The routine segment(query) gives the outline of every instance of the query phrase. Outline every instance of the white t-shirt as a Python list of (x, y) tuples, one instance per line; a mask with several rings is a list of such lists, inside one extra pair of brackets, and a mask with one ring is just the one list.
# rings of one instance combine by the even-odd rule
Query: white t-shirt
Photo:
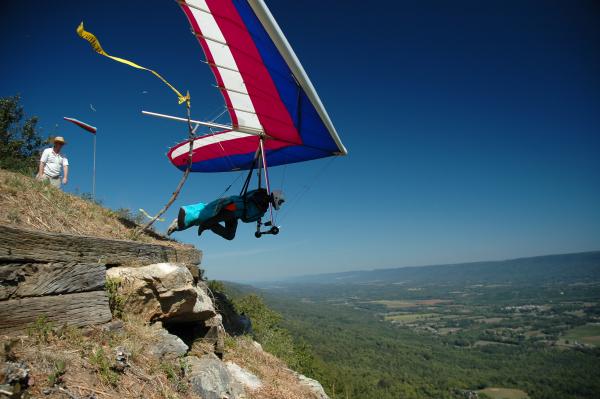
[(51, 177), (56, 177), (60, 175), (63, 166), (69, 166), (68, 159), (64, 155), (55, 153), (53, 148), (46, 148), (42, 153), (40, 161), (45, 163), (44, 172), (47, 175)]

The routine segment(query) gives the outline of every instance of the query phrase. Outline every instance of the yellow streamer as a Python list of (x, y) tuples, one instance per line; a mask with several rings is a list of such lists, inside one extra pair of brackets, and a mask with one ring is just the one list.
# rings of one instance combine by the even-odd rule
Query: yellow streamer
[(186, 103), (189, 107), (190, 96), (188, 91), (184, 97), (174, 86), (173, 86), (157, 72), (139, 65), (131, 61), (117, 57), (111, 56), (104, 51), (95, 35), (85, 30), (82, 22), (78, 27), (76, 31), (79, 36), (90, 43), (95, 52), (111, 59), (125, 64), (137, 69), (149, 71), (161, 80), (178, 95), (179, 104)]

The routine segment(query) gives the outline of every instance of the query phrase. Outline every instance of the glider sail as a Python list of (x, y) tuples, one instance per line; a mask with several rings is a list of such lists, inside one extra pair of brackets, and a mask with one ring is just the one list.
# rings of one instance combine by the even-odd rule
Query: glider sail
[[(332, 156), (348, 154), (319, 98), (304, 70), (263, 0), (180, 0), (179, 4), (189, 20), (193, 33), (197, 38), (204, 52), (208, 64), (215, 76), (218, 89), (222, 92), (232, 123), (232, 129), (199, 137), (193, 141), (192, 172), (218, 172), (251, 169), (262, 137), (267, 165), (274, 166)], [(187, 141), (174, 146), (167, 154), (173, 164), (182, 170), (186, 170), (189, 145)]]

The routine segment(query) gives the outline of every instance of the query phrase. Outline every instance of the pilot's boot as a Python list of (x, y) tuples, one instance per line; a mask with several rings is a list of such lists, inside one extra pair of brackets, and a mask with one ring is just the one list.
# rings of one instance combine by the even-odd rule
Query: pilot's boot
[(174, 232), (178, 230), (178, 220), (176, 217), (169, 226), (167, 231), (167, 235), (169, 236)]

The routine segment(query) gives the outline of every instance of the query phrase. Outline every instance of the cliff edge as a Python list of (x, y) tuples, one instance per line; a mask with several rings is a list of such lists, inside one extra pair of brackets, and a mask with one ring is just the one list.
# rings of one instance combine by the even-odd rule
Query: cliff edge
[[(263, 350), (243, 323), (230, 327), (240, 317), (223, 294), (216, 302), (200, 267), (202, 253), (192, 246), (182, 244), (152, 232), (139, 234), (134, 221), (126, 217), (128, 212), (115, 212), (86, 199), (65, 193), (25, 176), (0, 169), (0, 398), (46, 397), (51, 398), (202, 398), (206, 399), (265, 398), (328, 398), (319, 383), (293, 371), (282, 361)], [(227, 321), (224, 325), (221, 312), (225, 309)]]

